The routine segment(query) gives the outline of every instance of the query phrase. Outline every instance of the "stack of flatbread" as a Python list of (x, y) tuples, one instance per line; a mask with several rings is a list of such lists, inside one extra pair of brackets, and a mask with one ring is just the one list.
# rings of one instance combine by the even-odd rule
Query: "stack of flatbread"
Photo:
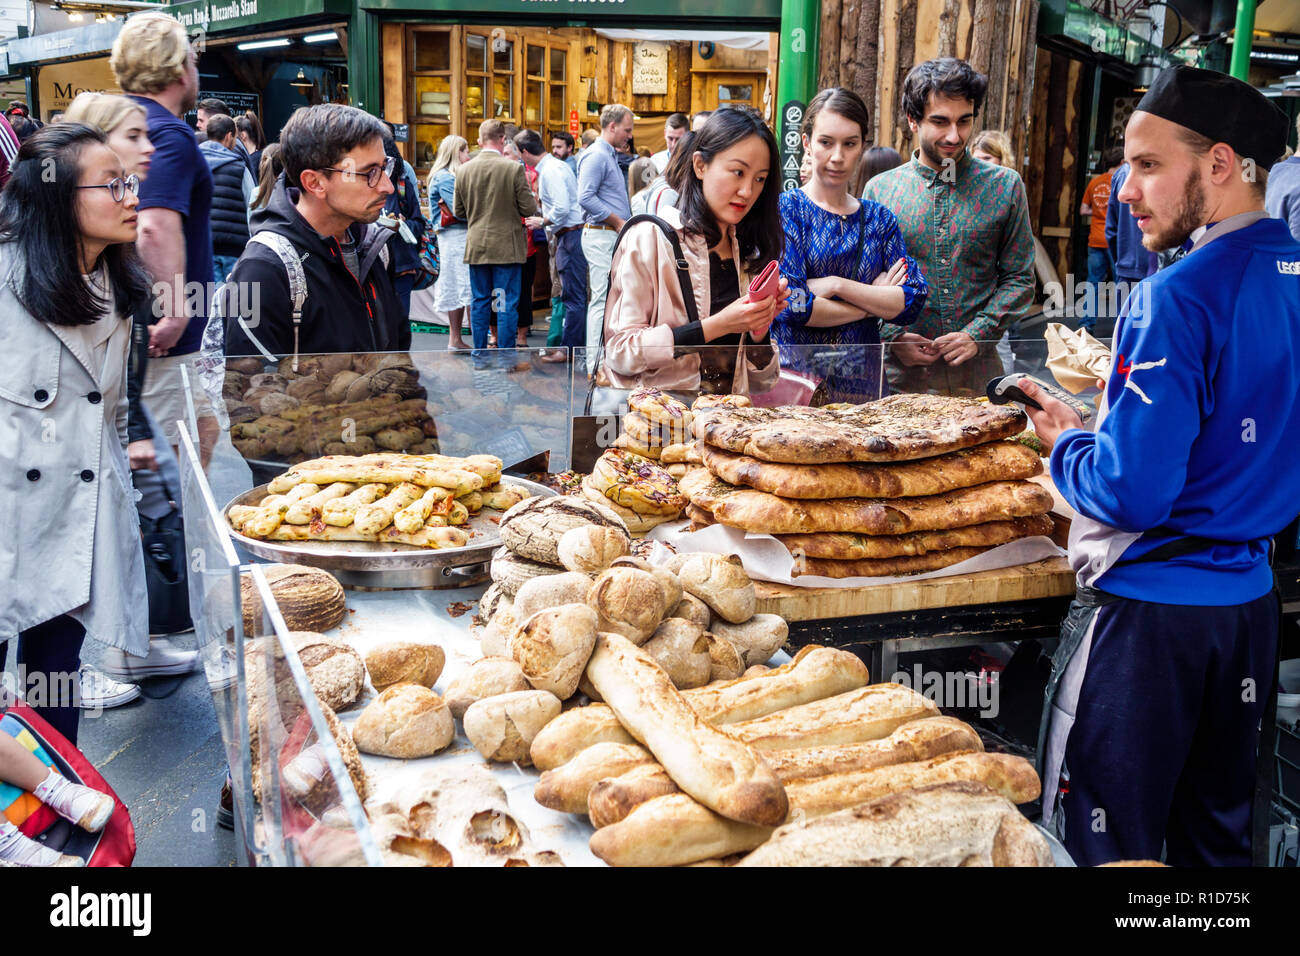
[(660, 464), (676, 479), (685, 473), (685, 451), (691, 437), (692, 410), (673, 396), (654, 387), (642, 387), (632, 391), (628, 397), (629, 411), (619, 420), (620, 432), (614, 442), (615, 449), (632, 453)]
[(462, 547), (471, 536), (462, 526), (483, 507), (504, 511), (530, 495), (521, 486), (501, 484), (502, 460), (485, 454), (459, 458), (436, 455), (415, 456), (394, 453), (357, 456), (329, 456), (302, 463), (269, 482), (266, 496), (256, 505), (233, 505), (226, 515), (233, 529), (249, 537), (274, 541), (366, 541), (430, 548)]
[(1029, 480), (1043, 471), (1038, 454), (1010, 438), (1023, 430), (1027, 420), (1020, 409), (971, 399), (905, 393), (862, 405), (831, 408), (715, 408), (694, 427), (697, 440), (687, 457), (700, 461), (680, 482), (694, 528), (716, 523), (777, 537), (795, 557), (794, 573), (838, 578), (900, 575), (938, 570), (1019, 538), (1051, 533), (1049, 492)]

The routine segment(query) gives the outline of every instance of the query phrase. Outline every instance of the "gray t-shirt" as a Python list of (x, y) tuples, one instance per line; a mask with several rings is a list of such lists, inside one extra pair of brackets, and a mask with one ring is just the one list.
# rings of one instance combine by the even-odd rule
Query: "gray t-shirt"
[(356, 244), (352, 241), (351, 236), (347, 235), (344, 241), (340, 243), (341, 253), (345, 264), (354, 277), (359, 280), (359, 262), (356, 248)]

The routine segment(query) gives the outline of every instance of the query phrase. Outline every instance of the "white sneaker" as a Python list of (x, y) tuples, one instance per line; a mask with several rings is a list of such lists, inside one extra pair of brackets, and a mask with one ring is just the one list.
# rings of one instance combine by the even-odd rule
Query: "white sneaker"
[(35, 867), (77, 867), (84, 866), (84, 862), (81, 858), (59, 853), (24, 835), (18, 828), (8, 821), (0, 822), (0, 862), (18, 866)]
[(79, 672), (80, 698), (80, 708), (87, 710), (103, 710), (118, 707), (135, 700), (141, 696), (141, 690), (137, 685), (114, 680), (89, 664), (83, 664)]
[(116, 648), (110, 648), (106, 655), (102, 670), (116, 679), (139, 680), (154, 677), (185, 675), (199, 668), (199, 655), (197, 651), (186, 651), (176, 647), (164, 638), (151, 639), (149, 655), (143, 658), (131, 656)]
[(82, 785), (53, 772), (33, 793), (36, 797), (61, 816), (88, 832), (94, 833), (102, 830), (114, 812), (115, 806), (112, 796)]
[(205, 677), (212, 691), (218, 691), (226, 689), (235, 683), (237, 678), (237, 667), (233, 647), (223, 645), (219, 650), (219, 655), (217, 661), (209, 661), (204, 663)]

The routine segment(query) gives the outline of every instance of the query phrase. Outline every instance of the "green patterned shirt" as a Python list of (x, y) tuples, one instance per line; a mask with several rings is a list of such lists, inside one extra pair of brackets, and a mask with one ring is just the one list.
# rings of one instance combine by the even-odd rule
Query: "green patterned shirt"
[(1009, 323), (1023, 317), (1032, 303), (1034, 248), (1024, 184), (1014, 170), (979, 161), (964, 153), (951, 172), (933, 170), (922, 164), (916, 151), (909, 162), (870, 180), (863, 197), (881, 203), (896, 216), (906, 247), (918, 263), (929, 286), (929, 296), (915, 324), (903, 328), (882, 322), (881, 339), (887, 342), (908, 331), (932, 338), (951, 332), (966, 331), (975, 341), (998, 339)]

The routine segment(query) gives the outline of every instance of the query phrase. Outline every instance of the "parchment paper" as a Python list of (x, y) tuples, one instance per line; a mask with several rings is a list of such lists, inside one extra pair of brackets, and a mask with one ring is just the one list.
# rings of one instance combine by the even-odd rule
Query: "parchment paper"
[(1059, 384), (1069, 392), (1077, 394), (1095, 386), (1098, 379), (1104, 380), (1109, 376), (1112, 362), (1111, 351), (1084, 329), (1072, 330), (1060, 323), (1048, 323), (1045, 329), (1044, 336), (1048, 346), (1046, 368), (1051, 371)]

